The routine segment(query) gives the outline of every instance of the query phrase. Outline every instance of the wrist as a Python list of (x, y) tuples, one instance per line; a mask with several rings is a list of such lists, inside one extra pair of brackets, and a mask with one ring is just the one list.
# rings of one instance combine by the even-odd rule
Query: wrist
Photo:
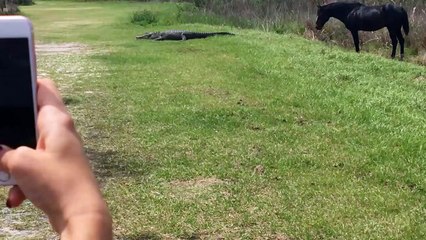
[(107, 240), (112, 239), (112, 219), (107, 206), (100, 193), (97, 189), (93, 189), (82, 187), (80, 187), (81, 191), (85, 193), (84, 195), (80, 194), (75, 194), (71, 197), (67, 198), (66, 204), (62, 205), (60, 217), (54, 219), (57, 221), (51, 222), (57, 232), (61, 235), (61, 239), (66, 240), (71, 240), (75, 239), (80, 240), (91, 240), (103, 239)]
[(108, 240), (112, 239), (112, 222), (110, 214), (106, 211), (101, 211), (97, 212), (87, 213), (71, 217), (65, 224), (65, 226), (60, 233), (61, 237), (61, 240), (75, 240), (73, 239), (82, 240)]
[[(67, 189), (67, 193), (63, 193), (61, 197), (56, 202), (56, 206), (45, 212), (48, 216), (54, 230), (61, 235), (61, 239), (111, 239), (109, 238), (97, 238), (98, 233), (109, 232), (111, 236), (112, 221), (106, 203), (103, 198), (93, 177), (89, 173), (86, 177), (90, 179), (77, 183), (73, 182), (66, 186), (60, 187), (63, 189)], [(92, 237), (91, 238), (92, 234), (97, 234)]]

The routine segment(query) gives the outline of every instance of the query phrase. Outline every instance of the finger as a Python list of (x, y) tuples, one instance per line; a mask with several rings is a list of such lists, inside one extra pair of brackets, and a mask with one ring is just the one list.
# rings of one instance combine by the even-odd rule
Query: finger
[(22, 191), (19, 186), (16, 185), (11, 188), (10, 188), (6, 205), (9, 208), (14, 208), (20, 206), (25, 199), (26, 201), (26, 197), (25, 195)]
[(45, 106), (51, 105), (56, 107), (59, 109), (64, 110), (66, 109), (58, 89), (53, 81), (48, 79), (38, 79), (38, 81), (37, 100), (39, 108)]
[(37, 126), (40, 134), (43, 134), (43, 131), (53, 130), (55, 126), (64, 126), (69, 127), (72, 129), (74, 128), (74, 124), (68, 111), (61, 98), (60, 94), (53, 81), (46, 79), (38, 79), (38, 92), (37, 96), (38, 100), (38, 111)]

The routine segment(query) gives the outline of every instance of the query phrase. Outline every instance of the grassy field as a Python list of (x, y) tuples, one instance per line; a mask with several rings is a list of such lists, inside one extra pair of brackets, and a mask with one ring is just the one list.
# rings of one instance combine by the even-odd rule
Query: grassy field
[[(35, 6), (22, 7), (23, 12), (33, 20), (38, 47), (38, 65), (40, 75), (50, 76), (56, 81), (83, 137), (86, 148), (114, 218), (116, 239), (379, 239), (426, 239), (426, 71), (423, 67), (366, 53), (359, 54), (292, 35), (283, 35), (211, 25), (176, 23), (176, 5), (167, 3), (101, 2), (97, 3), (38, 1)], [(13, 210), (3, 209), (0, 214), (0, 237), (8, 239), (45, 239), (54, 237), (45, 218), (28, 203), (22, 208)], [(157, 29), (185, 29), (205, 31), (225, 30), (235, 32), (236, 36), (177, 42), (135, 41), (135, 35)], [(133, 11), (148, 9), (161, 15), (159, 24), (142, 27), (129, 23)]]

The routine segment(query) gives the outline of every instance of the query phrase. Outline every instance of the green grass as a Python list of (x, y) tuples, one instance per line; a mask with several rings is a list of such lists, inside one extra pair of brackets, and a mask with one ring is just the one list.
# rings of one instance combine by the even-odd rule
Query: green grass
[[(24, 13), (34, 21), (38, 43), (79, 43), (85, 47), (73, 53), (38, 56), (39, 72), (47, 74), (56, 80), (80, 131), (114, 218), (114, 232), (118, 239), (302, 239), (424, 239), (426, 235), (426, 71), (423, 67), (366, 53), (358, 54), (291, 35), (283, 35), (200, 24), (176, 24), (175, 4), (112, 2), (85, 3), (38, 1), (35, 6), (22, 7)], [(227, 30), (238, 34), (232, 37), (219, 37), (181, 42), (154, 42), (133, 40), (136, 34), (157, 29), (187, 29), (205, 31)], [(37, 229), (33, 238), (45, 238), (53, 233), (38, 230), (47, 222), (33, 222), (41, 216), (27, 204), (20, 223), (8, 223), (19, 229)], [(146, 10), (159, 13), (159, 24), (142, 26), (129, 23), (135, 10)]]

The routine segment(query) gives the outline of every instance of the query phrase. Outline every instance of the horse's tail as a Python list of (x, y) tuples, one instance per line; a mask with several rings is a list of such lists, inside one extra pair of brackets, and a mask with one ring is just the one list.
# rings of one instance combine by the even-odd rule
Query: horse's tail
[(402, 24), (405, 34), (408, 35), (409, 31), (409, 21), (407, 12), (404, 10), (406, 9), (402, 9), (403, 15)]

